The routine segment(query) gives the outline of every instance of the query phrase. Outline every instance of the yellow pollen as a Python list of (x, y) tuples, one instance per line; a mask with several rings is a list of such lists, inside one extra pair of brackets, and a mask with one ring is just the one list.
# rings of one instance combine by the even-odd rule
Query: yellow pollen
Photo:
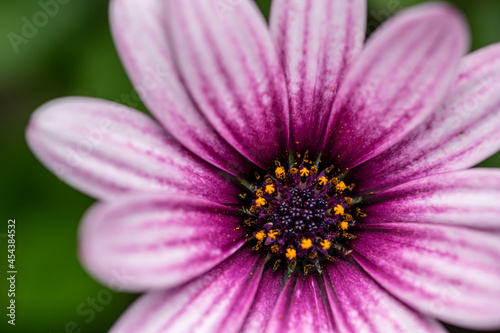
[(268, 237), (272, 239), (276, 239), (276, 237), (279, 233), (279, 232), (275, 230), (271, 230), (268, 234)]
[(276, 177), (280, 179), (284, 179), (285, 177), (285, 171), (284, 167), (280, 166), (281, 167), (277, 167), (275, 171)]
[(262, 190), (258, 190), (256, 193), (257, 198), (258, 197), (262, 197), (264, 193)]
[(336, 215), (344, 215), (344, 208), (340, 205), (338, 204), (335, 208), (334, 206), (334, 211)]
[(310, 169), (312, 174), (317, 174), (318, 170), (315, 166), (311, 166), (311, 168)]
[(323, 176), (324, 177), (320, 177), (318, 181), (319, 181), (319, 185), (322, 185), (323, 186), (327, 184), (328, 182), (328, 181), (327, 177)]
[(266, 236), (265, 232), (262, 230), (258, 232), (255, 236), (258, 241), (262, 241)]
[(340, 228), (343, 230), (347, 230), (349, 225), (348, 222), (344, 221), (343, 220), (340, 224)]
[(327, 240), (324, 240), (320, 242), (320, 244), (324, 250), (328, 250), (331, 246), (331, 241)]
[(309, 176), (310, 173), (308, 169), (306, 168), (302, 168), (300, 171), (301, 176), (304, 177), (305, 175), (305, 177)]
[(341, 191), (343, 191), (347, 188), (344, 182), (342, 181), (336, 185), (336, 187), (337, 191), (343, 192)]
[(294, 175), (298, 173), (298, 169), (296, 168), (291, 168), (290, 171), (291, 174)]
[(257, 198), (255, 202), (258, 207), (265, 206), (267, 202), (264, 198), (260, 197), (258, 198)]
[(286, 251), (286, 254), (285, 254), (288, 260), (292, 260), (296, 258), (296, 250), (292, 248), (288, 248)]
[(302, 249), (306, 249), (306, 250), (312, 247), (313, 244), (312, 243), (311, 239), (304, 239), (301, 241), (301, 245)]
[(265, 191), (265, 192), (271, 195), (272, 194), (275, 192), (275, 189), (273, 185), (271, 184), (267, 185), (266, 184)]

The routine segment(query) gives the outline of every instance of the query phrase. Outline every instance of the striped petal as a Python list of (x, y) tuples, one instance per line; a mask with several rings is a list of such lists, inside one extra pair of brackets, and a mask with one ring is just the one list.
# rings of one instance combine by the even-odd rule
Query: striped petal
[(430, 224), (406, 223), (370, 224), (364, 226), (352, 246), (355, 251), (352, 255), (361, 266), (370, 275), (384, 288), (413, 308), (425, 314), (455, 325), (478, 329), (491, 329), (500, 327), (500, 260), (500, 239), (499, 235), (464, 228)]
[(239, 188), (231, 183), (232, 179), (228, 174), (206, 163), (189, 152), (169, 136), (162, 127), (145, 114), (121, 105), (106, 101), (88, 98), (65, 98), (48, 103), (37, 110), (32, 116), (27, 131), (27, 141), (33, 151), (42, 162), (60, 178), (91, 196), (104, 200), (112, 200), (116, 195), (128, 192), (149, 192), (167, 191), (173, 193), (186, 193), (212, 199), (217, 192), (215, 200), (227, 203), (238, 203)]
[(110, 331), (112, 333), (138, 333), (189, 332), (222, 332), (226, 333), (239, 332), (252, 303), (260, 281), (265, 260), (246, 249), (240, 251), (205, 275), (182, 286), (164, 292), (152, 293), (144, 295), (128, 309)]
[(192, 96), (203, 113), (218, 132), (233, 146), (247, 158), (265, 168), (273, 167), (275, 158), (288, 157), (288, 129), (289, 121), (286, 88), (283, 72), (264, 19), (253, 0), (243, 0), (228, 2), (218, 1), (194, 0), (183, 1), (169, 0), (167, 10), (168, 14), (168, 25), (181, 73)]
[(345, 168), (351, 168), (382, 152), (396, 143), (418, 125), (433, 111), (439, 106), (456, 75), (459, 60), (466, 51), (468, 40), (466, 24), (460, 15), (449, 5), (434, 3), (414, 7), (393, 17), (374, 34), (357, 60), (349, 70), (336, 98), (328, 125), (325, 143), (324, 157), (331, 162)]
[(335, 332), (328, 303), (321, 291), (317, 276), (308, 276), (304, 277), (293, 274), (288, 281), (279, 298), (271, 315), (266, 333), (283, 333), (324, 332), (326, 333)]
[(496, 44), (475, 52), (464, 58), (461, 65), (460, 74), (442, 107), (400, 143), (376, 157), (359, 166), (354, 172), (359, 190), (363, 192), (379, 191), (407, 181), (437, 173), (463, 169), (473, 166), (500, 150), (500, 44)]
[(268, 267), (264, 272), (253, 303), (241, 331), (243, 333), (261, 333), (265, 331), (273, 310), (281, 291), (281, 284), (283, 277), (283, 273), (279, 270), (275, 272), (271, 269), (273, 267)]
[(415, 222), (458, 225), (478, 229), (500, 231), (500, 170), (496, 169), (476, 169), (446, 173), (420, 179), (397, 186), (367, 199), (363, 204), (362, 210), (369, 215), (368, 223), (404, 222), (409, 221)]
[(273, 0), (272, 5), (270, 19), (271, 30), (278, 49), (278, 53), (285, 69), (289, 97), (291, 128), (291, 135), (290, 142), (295, 151), (302, 152), (308, 150), (312, 155), (316, 156), (322, 144), (322, 137), (333, 103), (334, 99), (347, 67), (361, 50), (364, 42), (366, 21), (366, 0)]
[[(183, 84), (173, 59), (171, 47), (168, 42), (168, 35), (165, 26), (165, 14), (164, 1), (154, 0), (112, 0), (110, 7), (110, 19), (113, 36), (118, 52), (136, 91), (149, 109), (159, 121), (176, 139), (193, 152), (207, 161), (234, 175), (246, 177), (252, 173), (252, 165), (217, 133), (204, 117), (192, 100)], [(124, 101), (133, 104), (135, 95), (131, 94), (128, 99), (126, 95)]]
[(443, 333), (447, 332), (442, 326), (435, 321), (422, 316), (396, 299), (380, 286), (354, 262), (347, 260), (339, 260), (324, 267), (324, 281), (330, 305), (340, 332), (345, 333), (392, 333), (408, 332), (415, 333)]
[(183, 283), (211, 269), (239, 249), (245, 242), (245, 231), (241, 225), (242, 217), (239, 211), (204, 199), (179, 195), (162, 194), (161, 196), (153, 195), (128, 196), (114, 202), (95, 206), (85, 217), (80, 228), (80, 253), (82, 262), (96, 278), (109, 285), (115, 282), (117, 274), (123, 273), (130, 277), (129, 282), (123, 288), (127, 290), (138, 291), (166, 288)]

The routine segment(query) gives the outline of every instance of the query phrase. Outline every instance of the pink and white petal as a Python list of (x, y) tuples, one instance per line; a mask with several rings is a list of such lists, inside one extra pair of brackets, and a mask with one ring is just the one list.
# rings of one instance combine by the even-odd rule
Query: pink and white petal
[(104, 200), (112, 200), (119, 194), (130, 192), (159, 192), (186, 193), (196, 196), (209, 198), (226, 203), (237, 203), (241, 189), (232, 183), (233, 177), (201, 160), (183, 147), (168, 135), (162, 127), (145, 114), (119, 104), (97, 99), (76, 97), (59, 99), (45, 104), (33, 113), (26, 133), (28, 144), (40, 160), (60, 178), (80, 190), (94, 197)]
[(293, 274), (288, 281), (283, 290), (279, 298), (271, 315), (266, 332), (269, 333), (280, 333), (326, 332), (324, 333), (336, 332), (327, 299), (320, 288), (322, 282), (318, 281), (319, 277), (311, 275), (304, 277)]
[(379, 285), (355, 262), (344, 260), (337, 260), (335, 263), (324, 265), (324, 283), (337, 326), (340, 333), (378, 333), (404, 332), (421, 333), (443, 333), (447, 332), (439, 323), (434, 320), (422, 316), (395, 298)]
[(332, 108), (333, 102), (347, 67), (355, 58), (362, 49), (365, 36), (366, 24), (366, 0), (274, 0), (271, 7), (270, 22), (271, 29), (285, 73), (289, 95), (291, 130), (291, 136), (290, 141), (294, 150), (303, 153), (307, 150), (316, 157), (323, 143), (323, 137), (318, 133), (323, 133)]
[(283, 279), (283, 273), (281, 270), (273, 271), (272, 267), (265, 269), (252, 305), (241, 331), (243, 333), (260, 333), (265, 331), (275, 305), (281, 292), (281, 283)]
[(324, 157), (335, 164), (347, 168), (351, 168), (379, 154), (399, 141), (418, 125), (433, 111), (440, 105), (457, 73), (459, 61), (468, 46), (468, 35), (466, 23), (453, 7), (439, 3), (416, 6), (404, 11), (390, 19), (369, 39), (365, 48), (346, 75), (334, 104), (325, 139)]
[(380, 191), (407, 181), (437, 173), (464, 169), (475, 165), (500, 150), (500, 43), (477, 51), (465, 57), (462, 61), (459, 76), (440, 109), (402, 141), (381, 154), (361, 165), (353, 171), (358, 188), (361, 192)]
[[(202, 158), (216, 166), (236, 176), (243, 177), (253, 174), (252, 170), (253, 166), (215, 131), (193, 102), (181, 79), (175, 64), (165, 25), (165, 6), (164, 1), (154, 0), (112, 0), (110, 6), (110, 18), (112, 34), (120, 57), (137, 92), (148, 108), (165, 128), (180, 142), (190, 150)], [(132, 105), (138, 101), (134, 95), (123, 97), (123, 102)]]
[(96, 278), (108, 285), (113, 285), (118, 274), (125, 274), (131, 278), (123, 289), (134, 291), (155, 290), (179, 285), (204, 273), (218, 264), (235, 252), (245, 243), (245, 230), (241, 227), (242, 215), (238, 210), (200, 198), (169, 194), (153, 195), (128, 196), (111, 203), (96, 205), (84, 218), (80, 227), (79, 240), (81, 262)]
[(109, 332), (116, 333), (128, 333), (201, 332), (209, 333), (214, 332), (239, 332), (255, 297), (262, 274), (265, 259), (244, 248), (206, 274), (182, 286), (167, 291), (147, 294), (138, 299), (122, 316)]
[(455, 325), (478, 329), (491, 329), (500, 327), (500, 260), (500, 237), (495, 234), (463, 228), (443, 225), (432, 225), (416, 223), (388, 223), (386, 224), (368, 224), (357, 234), (357, 238), (352, 245), (354, 258), (382, 287), (389, 291), (400, 300), (424, 314)]
[(167, 12), (168, 16), (167, 22), (174, 51), (183, 77), (190, 93), (202, 112), (218, 132), (243, 155), (263, 168), (272, 167), (275, 159), (284, 157), (288, 158), (288, 143), (289, 121), (286, 86), (283, 72), (264, 18), (253, 0), (240, 0), (227, 3), (220, 1), (192, 0), (184, 1), (168, 0)]
[(447, 224), (500, 232), (500, 169), (484, 169), (476, 168), (467, 170), (441, 174), (419, 179), (400, 185), (368, 198), (362, 204), (362, 210), (369, 216), (365, 223), (415, 222), (437, 224)]

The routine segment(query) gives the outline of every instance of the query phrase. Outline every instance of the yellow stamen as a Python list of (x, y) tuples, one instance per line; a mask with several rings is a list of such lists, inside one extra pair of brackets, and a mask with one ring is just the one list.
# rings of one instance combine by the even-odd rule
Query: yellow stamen
[(279, 233), (279, 232), (275, 230), (271, 230), (268, 234), (268, 237), (272, 239), (276, 239), (276, 237)]
[(314, 175), (317, 174), (318, 170), (315, 166), (311, 166), (310, 171), (311, 169), (311, 173)]
[(344, 208), (340, 205), (338, 204), (335, 208), (334, 206), (334, 211), (336, 215), (344, 215)]
[(270, 195), (272, 195), (275, 191), (274, 185), (270, 184), (268, 185), (266, 185), (265, 190), (265, 192), (269, 194)]
[(301, 241), (301, 245), (302, 249), (306, 249), (306, 250), (312, 247), (313, 245), (311, 239), (304, 239)]
[(336, 185), (336, 190), (340, 192), (344, 191), (347, 188), (344, 182), (342, 181)]
[(336, 186), (339, 182), (337, 178), (333, 178), (330, 180), (330, 184), (333, 186)]
[(324, 250), (328, 250), (331, 246), (331, 241), (324, 239), (326, 240), (321, 241), (320, 244)]
[(340, 224), (340, 229), (345, 230), (347, 230), (349, 225), (348, 222), (344, 221), (343, 220)]
[(267, 202), (264, 198), (260, 197), (258, 198), (257, 198), (255, 202), (258, 207), (265, 206)]
[(257, 197), (262, 197), (264, 193), (261, 189), (257, 191), (256, 194)]
[(320, 177), (318, 181), (320, 183), (318, 184), (323, 186), (327, 184), (328, 182), (328, 178), (324, 176), (322, 177)]
[(309, 176), (310, 172), (307, 168), (302, 168), (300, 171), (300, 173), (302, 177), (306, 177)]
[(298, 173), (298, 169), (296, 168), (291, 168), (290, 171), (291, 174), (294, 175)]
[(258, 241), (262, 241), (266, 236), (266, 233), (262, 230), (260, 231), (256, 234), (255, 235), (255, 236)]
[(362, 210), (358, 207), (357, 209), (356, 207), (356, 215), (362, 217), (366, 217), (367, 215), (361, 211)]
[(284, 167), (280, 166), (278, 167), (277, 167), (275, 171), (276, 177), (280, 179), (284, 179), (285, 177), (285, 171)]
[(288, 248), (286, 251), (286, 254), (285, 254), (288, 260), (290, 260), (290, 261), (296, 258), (296, 250), (292, 248)]

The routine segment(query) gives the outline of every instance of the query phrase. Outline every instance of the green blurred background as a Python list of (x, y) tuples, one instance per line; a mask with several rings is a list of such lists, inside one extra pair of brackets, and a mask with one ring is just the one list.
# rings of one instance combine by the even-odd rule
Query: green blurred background
[[(109, 32), (107, 12), (109, 0), (70, 0), (59, 8), (59, 12), (46, 23), (28, 43), (19, 45), (19, 52), (15, 52), (7, 37), (10, 32), (21, 34), (22, 17), (31, 19), (41, 8), (36, 0), (0, 0), (0, 145), (1, 149), (0, 198), (0, 277), (1, 312), (0, 332), (105, 332), (137, 296), (113, 292), (111, 298), (105, 288), (92, 280), (79, 264), (76, 252), (76, 235), (79, 219), (93, 200), (61, 182), (41, 165), (27, 148), (24, 137), (24, 129), (33, 110), (45, 102), (58, 97), (72, 95), (92, 96), (110, 100), (119, 100), (122, 95), (128, 95), (133, 89), (119, 61)], [(496, 0), (449, 0), (464, 12), (471, 26), (473, 50), (500, 41), (500, 1)], [(16, 257), (17, 261), (16, 326), (8, 325), (5, 314), (7, 284), (3, 274), (7, 271), (7, 219), (16, 219)], [(369, 0), (369, 33), (396, 8), (400, 9), (425, 1), (411, 0)], [(500, 167), (500, 154), (481, 164), (490, 167)], [(266, 16), (269, 10), (270, 0), (256, 0)], [(99, 296), (105, 304), (98, 302), (94, 310), (89, 304)], [(471, 332), (453, 328), (449, 327), (452, 332)]]

